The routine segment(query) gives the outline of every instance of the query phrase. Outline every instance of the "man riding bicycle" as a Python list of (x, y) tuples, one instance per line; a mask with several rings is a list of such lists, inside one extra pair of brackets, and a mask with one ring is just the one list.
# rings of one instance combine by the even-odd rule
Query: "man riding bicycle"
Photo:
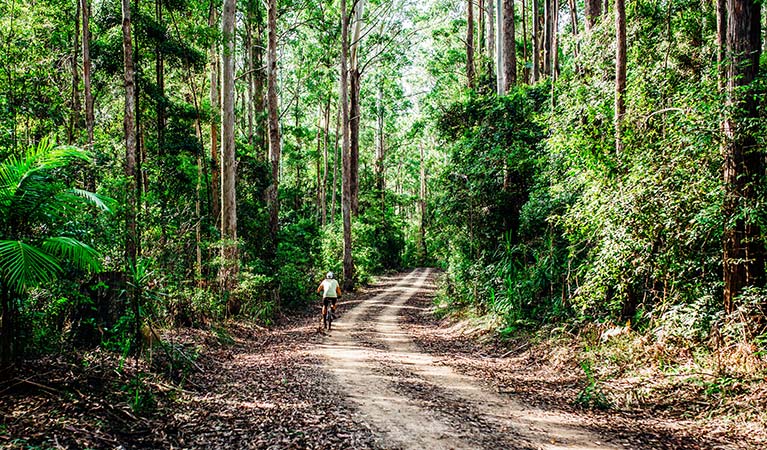
[(336, 303), (338, 298), (343, 294), (338, 283), (334, 278), (333, 272), (328, 272), (325, 279), (321, 282), (316, 291), (319, 293), (323, 292), (323, 300), (322, 317), (324, 317), (326, 313), (328, 305), (330, 304), (333, 318), (335, 318)]

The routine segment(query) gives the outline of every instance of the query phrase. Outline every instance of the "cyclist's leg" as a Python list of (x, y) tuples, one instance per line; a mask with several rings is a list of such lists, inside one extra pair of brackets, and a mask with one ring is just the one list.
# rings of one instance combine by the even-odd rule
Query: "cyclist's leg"
[(335, 298), (332, 298), (332, 302), (331, 309), (334, 314), (336, 310), (336, 308), (337, 298), (333, 297)]

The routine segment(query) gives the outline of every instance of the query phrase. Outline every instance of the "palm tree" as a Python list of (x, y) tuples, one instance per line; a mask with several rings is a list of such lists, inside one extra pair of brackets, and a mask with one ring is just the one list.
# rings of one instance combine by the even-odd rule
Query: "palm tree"
[(72, 182), (63, 169), (79, 160), (87, 163), (91, 160), (87, 152), (73, 147), (54, 146), (47, 140), (43, 140), (37, 147), (30, 149), (20, 157), (13, 156), (0, 163), (0, 301), (2, 308), (0, 325), (0, 372), (11, 368), (15, 356), (14, 345), (14, 324), (19, 302), (29, 288), (52, 280), (62, 272), (62, 266), (67, 263), (79, 268), (94, 270), (99, 268), (98, 254), (93, 248), (74, 237), (62, 232), (63, 224), (69, 223), (79, 206), (90, 204), (102, 210), (110, 210), (103, 199), (94, 193), (71, 187)]

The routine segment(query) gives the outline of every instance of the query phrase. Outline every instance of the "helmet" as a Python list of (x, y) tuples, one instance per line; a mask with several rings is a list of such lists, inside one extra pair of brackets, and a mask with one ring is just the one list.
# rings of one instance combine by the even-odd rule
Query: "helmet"
[(327, 272), (326, 276), (328, 279), (332, 279), (334, 276), (333, 272)]

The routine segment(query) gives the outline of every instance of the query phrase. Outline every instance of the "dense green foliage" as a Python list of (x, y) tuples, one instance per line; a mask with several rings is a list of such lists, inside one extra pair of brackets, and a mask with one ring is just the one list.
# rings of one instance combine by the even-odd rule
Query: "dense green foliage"
[[(521, 82), (504, 95), (496, 94), (493, 55), (478, 45), (476, 88), (466, 88), (466, 20), (457, 2), (368, 1), (357, 54), (362, 71), (360, 97), (360, 212), (353, 220), (353, 244), (358, 284), (382, 272), (426, 264), (445, 268), (442, 303), (498, 317), (507, 332), (548, 323), (626, 322), (692, 343), (706, 338), (713, 326), (745, 322), (724, 317), (722, 301), (723, 182), (721, 144), (724, 98), (717, 85), (715, 5), (681, 0), (632, 2), (628, 11), (628, 84), (622, 154), (616, 154), (613, 124), (615, 25), (608, 14), (574, 36), (570, 25), (560, 21), (559, 72), (530, 86)], [(0, 3), (0, 34), (6, 43), (0, 53), (0, 190), (0, 283), (22, 305), (20, 321), (39, 331), (21, 337), (41, 348), (91, 334), (111, 348), (125, 350), (133, 313), (98, 303), (122, 304), (129, 292), (141, 297), (141, 312), (147, 323), (207, 326), (233, 315), (270, 323), (280, 314), (307, 307), (317, 299), (312, 292), (327, 270), (342, 274), (341, 167), (338, 79), (341, 13), (336, 3), (279, 1), (279, 106), (282, 147), (279, 187), (279, 234), (271, 236), (266, 195), (272, 177), (266, 134), (264, 50), (267, 18), (261, 1), (237, 1), (235, 113), (240, 280), (236, 291), (221, 290), (216, 279), (222, 250), (218, 148), (210, 148), (220, 129), (219, 109), (211, 97), (211, 71), (221, 52), (220, 24), (208, 25), (212, 6), (216, 12), (222, 2), (132, 1), (138, 91), (139, 169), (138, 197), (139, 261), (133, 268), (125, 260), (124, 100), (121, 13), (118, 2), (94, 2), (90, 26), (96, 138), (91, 149), (85, 129), (80, 22), (75, 2), (45, 1)], [(764, 332), (763, 292), (753, 288), (740, 301), (738, 314), (753, 320), (750, 339)], [(105, 209), (100, 196), (115, 199), (114, 215), (66, 206), (79, 197)], [(766, 226), (762, 201), (740, 205), (739, 216)], [(762, 151), (766, 122), (758, 119), (750, 127)], [(13, 202), (45, 197), (57, 200), (43, 209)], [(519, 37), (516, 53), (532, 55), (532, 41)], [(765, 103), (763, 76), (756, 81), (760, 111)], [(519, 80), (530, 74), (530, 61), (520, 62)], [(81, 269), (95, 268), (98, 258), (103, 272), (92, 277)], [(48, 141), (89, 149), (87, 154)], [(20, 188), (36, 196), (19, 196)]]

